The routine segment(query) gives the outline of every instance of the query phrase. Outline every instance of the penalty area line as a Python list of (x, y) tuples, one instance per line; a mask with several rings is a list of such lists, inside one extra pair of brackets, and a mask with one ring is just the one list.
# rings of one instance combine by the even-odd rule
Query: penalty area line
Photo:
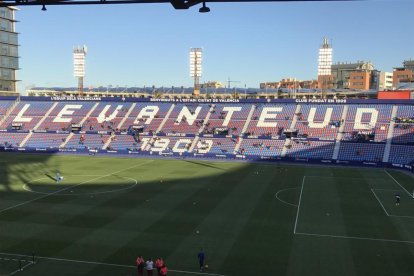
[[(90, 261), (79, 260), (62, 258), (47, 257), (39, 256), (35, 256), (36, 259), (43, 260), (57, 261), (62, 262), (77, 263), (93, 265), (97, 265), (108, 266), (126, 268), (132, 268), (136, 269), (136, 266), (111, 263), (100, 262)], [(197, 272), (181, 270), (167, 269), (171, 272), (174, 272), (188, 274), (197, 275), (218, 276), (225, 276), (227, 275), (221, 274), (211, 273), (201, 272)], [(0, 255), (6, 255), (18, 257), (32, 257), (32, 256), (20, 254), (6, 253), (0, 252)], [(33, 264), (32, 262), (29, 264)]]
[(59, 193), (67, 190), (72, 189), (84, 184), (103, 178), (122, 172), (133, 168), (137, 167), (153, 162), (153, 160), (149, 160), (149, 161), (136, 165), (117, 171), (109, 174), (94, 178), (80, 183), (76, 185), (64, 188), (48, 194), (27, 201), (8, 207), (4, 209), (0, 210), (0, 214), (9, 210), (28, 204), (45, 198)]
[(381, 206), (387, 216), (390, 216), (390, 214), (389, 214), (384, 206), (376, 194), (374, 190), (375, 189), (371, 189), (371, 190), (373, 194), (377, 200), (378, 202)]
[(301, 202), (302, 194), (305, 181), (306, 176), (303, 176), (302, 184), (300, 193), (299, 200), (297, 208), (297, 212), (294, 226), (294, 234), (296, 234), (297, 225), (298, 221), (299, 213)]
[(413, 197), (413, 195), (400, 184), (389, 172), (388, 174), (388, 171), (384, 169), (384, 172), (398, 185), (411, 197)]

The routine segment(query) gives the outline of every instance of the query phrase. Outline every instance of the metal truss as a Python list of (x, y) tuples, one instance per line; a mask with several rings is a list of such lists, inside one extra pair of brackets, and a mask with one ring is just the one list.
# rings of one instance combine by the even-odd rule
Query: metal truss
[(245, 2), (331, 2), (358, 1), (364, 1), (362, 0), (209, 0), (205, 1), (193, 0), (4, 0), (0, 1), (0, 7), (11, 6), (29, 6), (38, 5), (43, 6), (44, 9), (46, 5), (97, 5), (120, 4), (149, 4), (170, 3), (176, 9), (187, 9), (195, 5), (202, 3), (204, 7), (206, 2), (213, 3), (217, 3), (232, 2), (236, 3)]

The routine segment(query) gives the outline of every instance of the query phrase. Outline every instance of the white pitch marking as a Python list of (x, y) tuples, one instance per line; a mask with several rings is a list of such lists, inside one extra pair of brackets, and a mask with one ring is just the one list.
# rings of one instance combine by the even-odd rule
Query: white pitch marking
[(395, 191), (393, 192), (397, 191), (401, 191), (401, 189), (387, 189), (377, 188), (373, 188), (374, 190), (383, 191)]
[(27, 267), (34, 264), (33, 262), (27, 262), (29, 263), (20, 268), (13, 272), (7, 275), (13, 275), (21, 271), (22, 271)]
[[(122, 177), (120, 178), (128, 179), (136, 183), (133, 184), (125, 188), (116, 189), (98, 192), (86, 193), (79, 193), (63, 194), (59, 194), (59, 196), (65, 196), (84, 195), (94, 195), (110, 193), (127, 190), (130, 189), (134, 188), (138, 183), (139, 182), (135, 179), (128, 177)], [(52, 193), (42, 192), (41, 192), (33, 190), (25, 184), (23, 185), (23, 189), (29, 192), (46, 195), (48, 195)], [(33, 183), (39, 180), (46, 179), (46, 177), (42, 178), (40, 178), (32, 181), (28, 183)], [(80, 176), (82, 175), (77, 175)]]
[(414, 244), (414, 241), (395, 240), (391, 239), (370, 238), (364, 237), (347, 236), (335, 235), (321, 234), (303, 233), (297, 232), (296, 235), (303, 235), (308, 236), (323, 237), (334, 238), (349, 239), (366, 240), (373, 241), (390, 242), (399, 243), (403, 243)]
[(376, 194), (374, 190), (389, 191), (401, 191), (399, 190), (395, 190), (379, 189), (371, 189), (374, 194), (374, 195), (380, 204), (387, 215), (387, 216), (391, 217), (395, 217), (406, 218), (414, 219), (414, 216), (409, 216), (397, 215), (393, 215), (388, 213), (379, 199)]
[(383, 205), (380, 200), (377, 196), (374, 190), (375, 189), (371, 189), (372, 192), (375, 197), (379, 203), (386, 214), (387, 216), (391, 216), (389, 214)]
[(396, 217), (405, 218), (414, 219), (414, 216), (408, 216), (394, 215), (390, 215), (390, 217)]
[[(41, 259), (55, 261), (67, 262), (78, 263), (88, 264), (95, 265), (99, 265), (116, 267), (131, 268), (136, 268), (136, 266), (119, 264), (109, 263), (100, 262), (88, 261), (76, 260), (72, 259), (58, 258), (48, 257), (36, 256), (36, 259)], [(221, 274), (210, 273), (200, 272), (196, 272), (179, 270), (167, 269), (171, 272), (183, 273), (188, 274), (198, 275), (217, 276), (225, 276), (227, 275)], [(5, 253), (0, 252), (0, 255), (18, 256), (21, 257), (31, 257), (33, 256), (19, 254)]]
[(389, 176), (404, 190), (411, 198), (412, 196), (412, 194), (405, 189), (394, 177), (385, 170), (383, 171), (387, 174), (389, 175), (387, 176)]
[(285, 201), (279, 198), (278, 195), (279, 193), (287, 190), (297, 189), (300, 187), (295, 187), (291, 188), (288, 188), (280, 190), (274, 195), (276, 198), (277, 199), (283, 203), (296, 207), (299, 206)]
[[(352, 179), (356, 179), (360, 180), (361, 179), (366, 179), (362, 177), (354, 177), (338, 176), (326, 176), (310, 175), (306, 175), (306, 177), (324, 178), (335, 178)], [(384, 179), (382, 178), (378, 178), (380, 177), (374, 178), (370, 177), (370, 179)]]
[(74, 188), (83, 184), (89, 183), (89, 182), (106, 177), (124, 171), (140, 166), (153, 162), (153, 160), (149, 160), (149, 161), (136, 165), (105, 175), (95, 178), (85, 181), (73, 186), (64, 188), (55, 192), (45, 195), (36, 198), (31, 200), (27, 201), (8, 207), (4, 209), (0, 210), (0, 213), (22, 206), (33, 202), (50, 196), (58, 193), (64, 191)]
[(298, 219), (301, 202), (301, 199), (304, 185), (306, 176), (303, 176), (302, 184), (300, 193), (299, 202), (298, 204), (296, 218), (294, 228), (294, 234), (296, 234), (296, 231)]

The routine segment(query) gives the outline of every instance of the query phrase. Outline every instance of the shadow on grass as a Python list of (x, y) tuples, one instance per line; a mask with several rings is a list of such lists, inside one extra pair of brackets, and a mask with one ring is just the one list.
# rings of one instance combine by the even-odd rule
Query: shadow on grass
[(224, 169), (219, 167), (208, 164), (207, 164), (204, 162), (197, 161), (191, 160), (184, 160), (184, 161), (189, 163), (194, 164), (201, 166), (203, 166), (216, 169), (224, 171)]
[(46, 176), (50, 179), (54, 181), (56, 181), (56, 180), (53, 176), (49, 174), (45, 174), (45, 176)]
[(53, 155), (47, 154), (25, 154), (23, 155), (19, 153), (3, 152), (0, 151), (0, 187), (3, 187), (3, 191), (11, 191), (11, 185), (14, 183), (19, 181), (25, 183), (33, 179), (39, 172), (43, 172), (46, 176), (50, 177), (59, 170), (60, 164), (55, 162), (52, 164), (48, 162)]
[[(82, 184), (67, 177), (58, 186), (52, 176), (60, 167), (52, 156), (15, 154), (4, 157), (12, 161), (4, 174), (10, 179), (17, 177), (31, 190), (38, 193), (21, 193), (12, 191), (2, 194), (2, 198), (15, 194), (29, 194), (28, 198), (15, 203), (16, 207), (0, 214), (2, 229), (0, 233), (0, 252), (24, 253), (34, 251), (37, 255), (129, 265), (133, 265), (136, 255), (143, 255), (147, 258), (163, 257), (169, 267), (189, 271), (197, 271), (196, 255), (200, 247), (205, 248), (210, 268), (209, 272), (232, 275), (286, 275), (289, 269), (290, 255), (295, 239), (292, 234), (296, 208), (280, 206), (274, 198), (274, 192), (282, 188), (300, 186), (305, 170), (303, 166), (290, 166), (285, 170), (278, 170), (274, 167), (251, 163), (222, 163), (221, 167), (190, 160), (157, 160), (153, 163), (92, 182)], [(98, 166), (89, 170), (94, 174), (103, 175), (110, 172), (111, 162), (124, 163), (126, 169), (133, 164), (145, 163), (145, 159), (109, 158), (106, 167)], [(209, 172), (206, 176), (187, 178), (185, 174), (173, 175), (173, 168), (182, 166), (191, 171), (200, 171), (204, 169)], [(99, 275), (107, 270), (96, 264), (71, 275)], [(386, 218), (379, 217), (389, 225), (387, 231), (398, 234), (400, 229)], [(402, 244), (399, 248), (399, 255), (410, 255), (409, 245)], [(39, 175), (40, 170), (46, 177), (39, 182), (32, 183), (33, 175)], [(77, 156), (76, 162), (87, 167), (91, 161)], [(138, 179), (138, 185), (134, 186), (121, 175)], [(80, 269), (76, 264), (64, 268), (70, 271)], [(161, 175), (167, 175), (171, 170), (171, 175), (163, 179)], [(275, 259), (279, 265), (274, 265)], [(207, 170), (212, 168), (220, 170)]]

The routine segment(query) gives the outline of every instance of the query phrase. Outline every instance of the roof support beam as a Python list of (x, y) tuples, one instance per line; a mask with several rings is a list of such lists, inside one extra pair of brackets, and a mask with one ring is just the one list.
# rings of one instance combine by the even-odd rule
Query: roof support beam
[(192, 6), (193, 6), (202, 2), (203, 1), (193, 0), (171, 0), (171, 3), (175, 9), (187, 9)]

